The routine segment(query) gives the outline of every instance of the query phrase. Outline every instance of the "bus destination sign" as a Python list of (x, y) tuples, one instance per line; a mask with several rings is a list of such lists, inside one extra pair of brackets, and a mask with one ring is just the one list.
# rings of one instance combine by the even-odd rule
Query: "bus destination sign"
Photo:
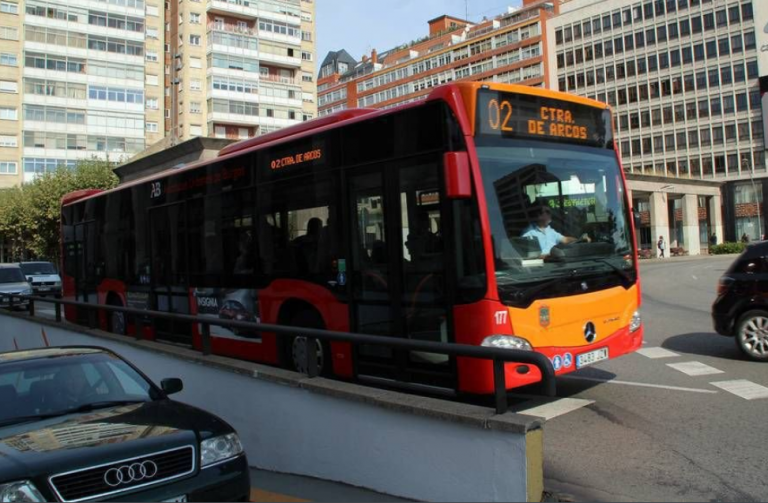
[(477, 131), (479, 135), (535, 139), (606, 147), (612, 140), (610, 128), (610, 115), (607, 110), (566, 101), (524, 94), (509, 93), (489, 90), (479, 90), (477, 105)]
[(293, 155), (283, 156), (272, 160), (270, 164), (271, 170), (275, 171), (283, 169), (290, 166), (294, 166), (308, 162), (319, 160), (323, 157), (323, 152), (321, 147), (316, 149), (299, 153)]

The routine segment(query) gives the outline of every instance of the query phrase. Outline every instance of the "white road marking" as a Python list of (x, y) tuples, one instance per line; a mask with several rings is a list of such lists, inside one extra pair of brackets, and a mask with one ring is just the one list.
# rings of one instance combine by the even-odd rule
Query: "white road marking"
[(735, 380), (731, 381), (726, 381), (709, 383), (714, 386), (747, 400), (752, 400), (768, 398), (768, 388), (754, 383), (747, 380)]
[(638, 350), (637, 353), (641, 355), (645, 356), (651, 359), (670, 358), (679, 356), (679, 354), (673, 352), (659, 347), (654, 347), (650, 348), (646, 348)]
[(713, 390), (689, 388), (645, 383), (630, 382), (626, 381), (593, 378), (573, 376), (563, 376), (558, 379), (568, 379), (602, 383), (609, 384), (613, 384), (640, 387), (644, 387), (656, 389), (661, 389), (673, 391), (678, 391), (708, 394), (717, 394), (718, 392)]
[(550, 403), (533, 407), (525, 410), (515, 411), (518, 414), (533, 416), (542, 418), (546, 420), (550, 420), (563, 415), (587, 406), (595, 401), (570, 398), (563, 398)]
[(692, 279), (697, 280), (698, 280), (698, 277), (694, 275), (692, 275)]
[(699, 376), (721, 374), (725, 372), (699, 362), (682, 362), (684, 363), (667, 364), (668, 366), (685, 374), (691, 376)]

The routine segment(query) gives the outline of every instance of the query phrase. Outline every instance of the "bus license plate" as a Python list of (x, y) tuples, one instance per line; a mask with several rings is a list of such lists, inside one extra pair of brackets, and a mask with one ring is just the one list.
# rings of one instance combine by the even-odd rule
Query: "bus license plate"
[(576, 360), (576, 364), (577, 368), (581, 368), (587, 366), (609, 359), (609, 353), (608, 348), (603, 348), (598, 350), (587, 353), (582, 354), (577, 356)]

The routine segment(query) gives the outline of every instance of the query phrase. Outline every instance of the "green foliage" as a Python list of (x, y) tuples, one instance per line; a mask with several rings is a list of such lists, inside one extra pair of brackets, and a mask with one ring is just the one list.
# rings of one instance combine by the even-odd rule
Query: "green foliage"
[(710, 254), (716, 255), (731, 254), (739, 254), (743, 252), (746, 248), (746, 244), (741, 242), (726, 242), (726, 243), (710, 246), (709, 249)]
[(35, 257), (58, 261), (59, 253), (60, 203), (63, 196), (73, 191), (87, 189), (110, 189), (117, 185), (118, 179), (113, 170), (115, 166), (110, 161), (94, 158), (79, 161), (73, 169), (61, 168), (53, 172), (42, 175), (31, 183), (15, 188), (0, 191), (0, 236), (10, 247), (12, 258), (18, 259)]

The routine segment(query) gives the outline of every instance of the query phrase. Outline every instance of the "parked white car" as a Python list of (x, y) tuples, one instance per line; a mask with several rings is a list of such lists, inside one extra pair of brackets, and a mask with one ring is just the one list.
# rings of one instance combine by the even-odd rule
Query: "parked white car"
[(19, 265), (23, 273), (31, 284), (35, 295), (43, 296), (52, 295), (58, 298), (62, 295), (62, 280), (52, 263), (39, 261), (37, 262), (22, 262)]

